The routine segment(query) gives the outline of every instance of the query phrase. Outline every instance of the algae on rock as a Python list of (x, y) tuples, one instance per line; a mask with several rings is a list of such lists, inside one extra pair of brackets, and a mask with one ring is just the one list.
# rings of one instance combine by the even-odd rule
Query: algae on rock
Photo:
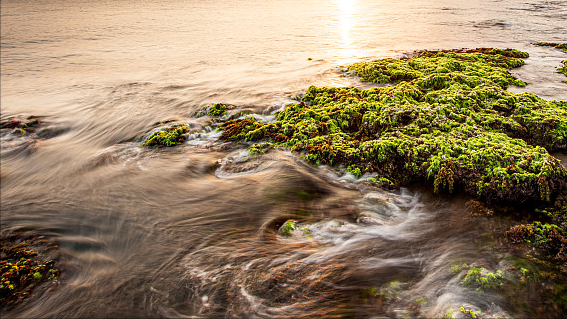
[(36, 288), (47, 283), (57, 284), (60, 273), (58, 255), (53, 252), (58, 250), (56, 244), (50, 244), (40, 236), (32, 234), (12, 233), (3, 230), (0, 236), (0, 251), (2, 258), (0, 261), (0, 310), (8, 309), (13, 307), (30, 297)]
[(398, 82), (397, 86), (391, 86), (362, 90), (352, 87), (309, 87), (301, 102), (290, 105), (278, 113), (276, 123), (260, 123), (253, 117), (225, 122), (221, 127), (223, 140), (271, 141), (273, 145), (288, 147), (293, 151), (302, 151), (305, 159), (317, 164), (340, 165), (357, 175), (377, 173), (376, 179), (386, 180), (392, 188), (419, 180), (429, 181), (436, 191), (461, 189), (486, 201), (506, 201), (511, 202), (548, 201), (566, 186), (567, 172), (556, 158), (552, 157), (547, 151), (567, 149), (567, 101), (547, 101), (531, 93), (518, 94), (506, 91), (508, 85), (526, 85), (508, 72), (509, 68), (521, 66), (527, 54), (516, 50), (478, 49), (469, 51), (424, 52), (411, 59), (382, 59), (371, 62), (353, 64), (347, 68), (366, 81), (381, 83)]
[(154, 146), (161, 147), (168, 146), (173, 146), (184, 143), (186, 139), (185, 134), (189, 127), (186, 125), (175, 124), (170, 126), (170, 127), (153, 133), (142, 145), (151, 147)]

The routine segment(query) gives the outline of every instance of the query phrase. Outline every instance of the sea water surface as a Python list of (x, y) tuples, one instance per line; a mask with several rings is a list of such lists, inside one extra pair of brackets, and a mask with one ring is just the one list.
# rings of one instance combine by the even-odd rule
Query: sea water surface
[[(285, 106), (310, 85), (328, 86), (367, 85), (341, 73), (341, 66), (374, 58), (410, 56), (415, 50), (490, 47), (523, 49), (531, 54), (525, 65), (512, 73), (530, 84), (512, 91), (529, 91), (548, 99), (567, 99), (565, 77), (554, 72), (566, 55), (557, 49), (529, 45), (536, 41), (567, 42), (567, 2), (563, 0), (409, 0), (403, 1), (357, 0), (1, 0), (1, 117), (38, 115), (43, 120), (37, 135), (20, 137), (4, 132), (1, 138), (1, 230), (31, 229), (54, 238), (60, 246), (62, 270), (59, 287), (38, 295), (2, 315), (18, 318), (189, 317), (311, 318), (316, 316), (413, 317), (417, 299), (422, 315), (438, 318), (461, 306), (511, 317), (543, 316), (561, 317), (560, 310), (543, 313), (534, 305), (547, 303), (531, 296), (483, 293), (462, 286), (450, 269), (451, 264), (466, 262), (493, 270), (503, 268), (512, 256), (493, 238), (510, 224), (470, 216), (465, 208), (466, 196), (436, 196), (423, 186), (389, 192), (371, 187), (349, 175), (341, 175), (330, 167), (312, 167), (289, 151), (274, 151), (262, 156), (249, 156), (244, 146), (220, 142), (205, 118), (195, 116), (204, 105), (224, 101), (269, 119), (273, 112)], [(170, 149), (141, 148), (141, 139), (168, 121), (188, 123), (193, 134), (184, 145)], [(310, 235), (284, 238), (275, 234), (277, 227), (290, 218), (310, 227)], [(518, 306), (517, 299), (528, 300), (528, 306)]]

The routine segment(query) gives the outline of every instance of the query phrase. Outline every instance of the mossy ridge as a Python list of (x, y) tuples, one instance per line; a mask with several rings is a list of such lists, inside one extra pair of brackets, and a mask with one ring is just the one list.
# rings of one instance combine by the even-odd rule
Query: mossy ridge
[(549, 46), (560, 49), (566, 52), (567, 52), (567, 43), (561, 43), (543, 42), (535, 42), (530, 44), (533, 44), (531, 45), (544, 46)]
[(259, 123), (253, 117), (224, 122), (221, 139), (254, 141), (269, 140), (274, 144), (304, 152), (305, 159), (318, 164), (341, 165), (356, 175), (373, 172), (390, 186), (395, 187), (420, 180), (429, 180), (436, 191), (461, 189), (486, 201), (549, 201), (566, 185), (567, 173), (556, 158), (549, 155), (548, 150), (567, 150), (567, 101), (546, 101), (531, 93), (516, 94), (505, 90), (508, 85), (519, 83), (509, 73), (507, 68), (522, 65), (521, 58), (528, 55), (514, 50), (481, 49), (482, 52), (425, 52), (415, 58), (402, 60), (386, 59), (352, 65), (348, 69), (359, 70), (366, 81), (399, 81), (396, 86), (376, 88), (366, 90), (350, 87), (343, 88), (309, 87), (302, 102), (291, 105), (277, 114), (276, 123)]
[(383, 83), (398, 83), (402, 81), (409, 81), (422, 79), (418, 86), (423, 89), (434, 90), (450, 81), (463, 81), (470, 85), (477, 86), (482, 83), (496, 84), (504, 88), (511, 84), (519, 86), (526, 86), (523, 81), (516, 79), (506, 70), (524, 65), (522, 58), (530, 57), (527, 53), (516, 50), (509, 50), (482, 48), (471, 50), (432, 51), (424, 51), (417, 57), (405, 59), (380, 59), (370, 62), (355, 63), (347, 68), (366, 82)]
[(181, 124), (175, 124), (154, 133), (141, 145), (151, 147), (168, 147), (173, 146), (184, 143), (186, 139), (186, 133), (189, 128), (187, 125)]

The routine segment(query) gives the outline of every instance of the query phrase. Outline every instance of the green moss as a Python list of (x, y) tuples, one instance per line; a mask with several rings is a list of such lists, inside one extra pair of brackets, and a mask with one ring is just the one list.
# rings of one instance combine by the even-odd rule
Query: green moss
[(184, 143), (186, 139), (185, 133), (187, 132), (189, 126), (177, 124), (162, 130), (155, 132), (142, 144), (143, 146), (156, 147), (173, 146)]
[(455, 275), (459, 273), (464, 269), (468, 269), (470, 267), (465, 263), (461, 264), (459, 264), (451, 265), (451, 275)]
[(460, 312), (464, 314), (465, 318), (470, 319), (476, 319), (480, 312), (474, 313), (476, 312), (470, 309), (466, 309), (463, 307), (461, 307), (459, 308)]
[[(452, 265), (450, 270), (452, 276), (459, 274), (460, 279), (462, 284), (465, 286), (477, 288), (478, 291), (489, 289), (501, 288), (503, 285), (503, 281), (504, 279), (502, 271), (498, 270), (495, 272), (489, 272), (486, 268), (480, 267), (473, 267), (468, 265), (466, 263), (462, 264), (458, 264)], [(464, 276), (460, 274), (463, 271), (467, 271)]]
[(364, 81), (379, 83), (395, 83), (416, 80), (419, 88), (429, 90), (436, 90), (446, 87), (455, 81), (462, 82), (472, 86), (477, 86), (483, 83), (491, 82), (504, 88), (511, 84), (526, 86), (523, 82), (510, 75), (507, 69), (521, 66), (525, 62), (520, 58), (528, 58), (528, 53), (515, 50), (487, 49), (477, 49), (465, 51), (443, 51), (437, 52), (425, 51), (417, 57), (409, 59), (381, 59), (370, 62), (357, 63), (349, 66), (347, 70), (352, 71)]
[(567, 273), (567, 189), (564, 189), (557, 197), (554, 202), (543, 207), (537, 209), (531, 214), (539, 220), (528, 223), (520, 224), (512, 227), (505, 233), (513, 244), (523, 243), (536, 248), (540, 254), (540, 258), (548, 259), (556, 264), (562, 271)]
[(214, 117), (218, 117), (227, 114), (227, 110), (228, 108), (226, 104), (222, 103), (216, 103), (208, 110), (207, 115)]
[(56, 267), (56, 260), (48, 260), (41, 254), (35, 251), (31, 247), (31, 241), (25, 240), (15, 235), (12, 235), (7, 238), (2, 237), (0, 241), (2, 258), (0, 262), (0, 300), (3, 309), (9, 307), (29, 297), (35, 287), (45, 282), (50, 281), (57, 280), (59, 275), (59, 271)]
[(263, 154), (267, 152), (271, 149), (275, 147), (273, 143), (265, 142), (262, 143), (258, 143), (251, 146), (248, 150), (251, 155), (256, 155)]
[(524, 242), (529, 245), (536, 247), (541, 251), (545, 252), (551, 256), (556, 260), (560, 262), (567, 262), (567, 233), (563, 227), (553, 224), (536, 221), (530, 224), (523, 224), (515, 226), (505, 233), (515, 242)]
[(398, 85), (364, 90), (351, 87), (341, 88), (309, 87), (301, 102), (290, 105), (278, 113), (276, 123), (261, 123), (252, 118), (224, 122), (221, 127), (223, 140), (268, 141), (278, 146), (283, 146), (302, 153), (305, 159), (315, 164), (340, 165), (357, 176), (367, 173), (377, 173), (371, 182), (389, 187), (405, 185), (418, 181), (429, 181), (436, 192), (452, 192), (459, 189), (487, 201), (549, 201), (566, 185), (567, 172), (556, 158), (549, 155), (549, 150), (565, 150), (567, 146), (567, 101), (546, 101), (531, 93), (516, 94), (506, 91), (508, 85), (524, 85), (508, 73), (508, 68), (521, 66), (527, 54), (516, 50), (479, 49), (464, 52), (445, 51), (439, 52), (425, 52), (412, 59), (383, 59), (370, 62), (353, 64), (347, 68), (366, 81), (382, 83), (394, 82)]
[(288, 221), (282, 225), (279, 230), (278, 233), (283, 236), (290, 237), (295, 230), (299, 227), (296, 221)]
[(530, 44), (533, 44), (531, 45), (544, 46), (549, 46), (557, 48), (567, 52), (567, 43), (560, 43), (542, 42), (535, 42)]
[(385, 189), (392, 189), (397, 187), (397, 185), (393, 182), (387, 178), (383, 177), (372, 177), (367, 179), (367, 182)]
[(503, 283), (503, 275), (501, 271), (491, 272), (484, 268), (478, 267), (472, 267), (467, 273), (461, 281), (464, 286), (475, 287), (479, 290), (491, 289), (498, 288), (502, 287)]
[(197, 117), (201, 117), (207, 115), (211, 117), (222, 117), (228, 114), (228, 110), (233, 109), (234, 105), (222, 103), (214, 103), (214, 104), (203, 107), (196, 115)]

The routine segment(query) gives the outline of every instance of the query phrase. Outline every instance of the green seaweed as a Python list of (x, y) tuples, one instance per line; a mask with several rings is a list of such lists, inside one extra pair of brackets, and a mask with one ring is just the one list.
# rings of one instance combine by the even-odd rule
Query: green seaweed
[[(473, 287), (480, 291), (490, 289), (501, 288), (503, 285), (503, 281), (504, 279), (502, 271), (498, 270), (495, 272), (489, 272), (486, 268), (480, 267), (472, 267), (465, 263), (463, 264), (457, 264), (451, 265), (450, 271), (453, 276), (459, 274), (460, 279), (463, 286)], [(465, 270), (467, 271), (463, 277), (460, 273)]]
[(567, 52), (567, 43), (560, 43), (542, 42), (535, 42), (530, 44), (533, 44), (531, 45), (544, 46), (549, 46), (560, 49), (566, 52)]
[(491, 272), (484, 268), (480, 267), (472, 267), (462, 279), (461, 282), (464, 286), (475, 287), (479, 291), (489, 289), (501, 288), (503, 285), (503, 275), (502, 271), (498, 270), (495, 272)]
[(214, 104), (207, 106), (203, 107), (197, 114), (196, 116), (199, 117), (207, 115), (211, 117), (222, 117), (228, 114), (228, 110), (233, 109), (235, 105), (232, 105), (224, 103), (214, 103)]
[(4, 237), (4, 233), (0, 239), (2, 259), (0, 262), (0, 301), (2, 304), (2, 308), (10, 307), (23, 300), (29, 297), (34, 289), (41, 284), (50, 281), (57, 281), (59, 274), (55, 260), (46, 260), (45, 256), (37, 252), (31, 247), (33, 241), (23, 239), (15, 235)]
[(462, 264), (457, 264), (451, 265), (451, 275), (455, 275), (459, 273), (464, 269), (468, 269), (468, 264), (464, 263)]
[(189, 126), (179, 124), (175, 124), (170, 126), (170, 127), (153, 133), (142, 145), (150, 147), (168, 147), (173, 146), (184, 143), (186, 139), (185, 133), (187, 132)]
[(290, 237), (295, 230), (299, 227), (297, 222), (295, 221), (287, 221), (287, 222), (283, 224), (279, 230), (279, 234), (286, 237)]
[(480, 311), (475, 313), (476, 312), (470, 309), (466, 309), (462, 306), (459, 308), (460, 312), (464, 314), (465, 318), (471, 319), (475, 319), (478, 317), (476, 316), (480, 314)]
[(554, 202), (543, 207), (536, 209), (533, 214), (538, 218), (530, 223), (519, 224), (512, 227), (505, 233), (513, 244), (523, 243), (536, 248), (543, 258), (548, 259), (556, 263), (563, 272), (567, 273), (567, 189), (564, 189), (557, 197)]
[(263, 154), (267, 152), (271, 149), (275, 147), (273, 143), (265, 142), (261, 143), (258, 143), (251, 146), (248, 150), (251, 155), (258, 155)]
[(522, 224), (514, 226), (508, 231), (505, 233), (510, 237), (514, 243), (523, 242), (529, 245), (536, 247), (541, 251), (545, 252), (555, 260), (561, 262), (567, 262), (567, 233), (564, 228), (552, 223), (543, 223), (539, 221), (536, 221), (530, 224)]
[(223, 122), (221, 140), (270, 141), (273, 145), (286, 147), (302, 153), (303, 158), (313, 163), (341, 166), (358, 177), (366, 173), (377, 173), (369, 182), (388, 187), (397, 187), (421, 180), (431, 183), (435, 192), (452, 192), (459, 189), (486, 201), (528, 202), (533, 201), (551, 201), (566, 184), (567, 172), (556, 158), (552, 157), (547, 151), (567, 149), (567, 101), (546, 101), (531, 93), (516, 94), (505, 90), (510, 85), (526, 85), (508, 73), (509, 68), (521, 66), (527, 54), (516, 50), (479, 49), (466, 51), (425, 52), (411, 59), (382, 59), (370, 62), (353, 64), (347, 68), (366, 81), (381, 83), (394, 82), (398, 85), (361, 90), (357, 88), (309, 87), (301, 102), (290, 105), (278, 113), (275, 123), (259, 123), (254, 117)]
[(227, 114), (227, 110), (228, 108), (226, 104), (222, 103), (216, 103), (208, 110), (207, 114), (208, 116), (217, 117)]

